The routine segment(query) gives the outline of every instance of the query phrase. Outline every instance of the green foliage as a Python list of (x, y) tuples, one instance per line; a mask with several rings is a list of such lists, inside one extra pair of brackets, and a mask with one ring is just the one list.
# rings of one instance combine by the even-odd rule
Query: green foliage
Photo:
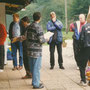
[(70, 10), (70, 14), (69, 14), (71, 18), (69, 19), (74, 18), (76, 20), (78, 18), (79, 14), (84, 13), (82, 14), (87, 14), (88, 12), (89, 7), (90, 3), (90, 0), (73, 0)]
[(21, 18), (25, 16), (28, 16), (30, 19), (30, 21), (33, 21), (32, 17), (33, 13), (37, 11), (41, 12), (42, 16), (42, 22), (41, 22), (44, 29), (45, 31), (46, 29), (46, 25), (47, 23), (50, 19), (50, 13), (51, 11), (55, 11), (57, 15), (57, 18), (63, 22), (64, 25), (65, 21), (65, 15), (64, 11), (65, 13), (64, 8), (64, 1), (62, 0), (37, 0), (37, 2), (36, 3), (32, 3), (28, 6), (27, 6), (25, 11), (20, 11), (19, 13)]

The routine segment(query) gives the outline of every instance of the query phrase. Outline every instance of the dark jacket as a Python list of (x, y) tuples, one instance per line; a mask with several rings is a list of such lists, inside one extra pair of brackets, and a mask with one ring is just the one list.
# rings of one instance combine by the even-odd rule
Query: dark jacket
[(90, 47), (90, 23), (85, 24), (82, 28), (82, 30), (80, 36), (79, 43), (81, 47)]

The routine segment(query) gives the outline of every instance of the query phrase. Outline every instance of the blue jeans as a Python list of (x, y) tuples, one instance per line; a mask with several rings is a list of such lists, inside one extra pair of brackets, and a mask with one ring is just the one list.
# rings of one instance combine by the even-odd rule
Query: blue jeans
[(32, 85), (35, 87), (39, 87), (40, 83), (40, 76), (41, 62), (41, 57), (35, 58), (29, 57), (30, 70), (32, 74)]
[(12, 54), (13, 56), (13, 63), (14, 67), (17, 66), (17, 50), (19, 50), (19, 66), (22, 66), (23, 64), (23, 51), (22, 42), (18, 42), (20, 41), (13, 43), (11, 43)]

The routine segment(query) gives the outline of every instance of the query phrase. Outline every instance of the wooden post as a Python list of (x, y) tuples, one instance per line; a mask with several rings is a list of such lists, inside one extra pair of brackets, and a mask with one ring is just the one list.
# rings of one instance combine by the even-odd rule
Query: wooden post
[(1, 23), (6, 26), (6, 18), (5, 7), (5, 3), (0, 3), (0, 23)]
[(65, 0), (65, 23), (66, 33), (68, 33), (68, 29), (67, 18), (67, 0)]

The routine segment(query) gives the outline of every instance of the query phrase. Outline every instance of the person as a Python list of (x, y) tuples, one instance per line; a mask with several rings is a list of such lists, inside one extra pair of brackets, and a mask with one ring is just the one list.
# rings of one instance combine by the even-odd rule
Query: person
[(21, 78), (23, 79), (27, 79), (32, 77), (29, 67), (28, 59), (27, 52), (27, 41), (26, 37), (27, 29), (30, 24), (30, 21), (28, 17), (26, 16), (21, 19), (22, 25), (22, 30), (21, 34), (23, 42), (22, 41), (23, 49), (23, 61), (26, 73), (27, 74), (23, 77)]
[(55, 46), (57, 46), (58, 58), (59, 68), (62, 69), (66, 69), (63, 67), (63, 63), (62, 50), (62, 30), (63, 26), (62, 22), (57, 19), (56, 20), (56, 16), (55, 12), (51, 12), (50, 15), (51, 19), (52, 20), (48, 21), (47, 26), (47, 31), (53, 32), (55, 34), (51, 37), (50, 38), (50, 39), (48, 43), (49, 43), (50, 59), (50, 67), (51, 65), (50, 69), (53, 69), (55, 64), (54, 51), (55, 53)]
[(86, 66), (90, 56), (90, 11), (87, 16), (87, 22), (82, 28), (82, 29), (79, 40), (79, 46), (80, 50), (79, 53), (80, 51), (79, 56), (79, 64), (80, 74), (81, 78), (80, 85), (85, 86), (87, 86), (86, 77), (85, 76), (85, 72)]
[[(21, 70), (23, 67), (23, 51), (22, 42), (18, 41), (17, 41), (13, 43), (12, 44), (13, 38), (18, 37), (20, 37), (21, 33), (21, 27), (19, 26), (21, 26), (19, 18), (19, 14), (15, 13), (17, 14), (13, 14), (13, 22), (11, 22), (9, 29), (9, 37), (11, 41), (11, 45), (13, 60), (13, 66), (14, 66), (12, 70), (18, 70), (16, 69)], [(17, 59), (17, 50), (19, 50), (19, 66), (18, 68)]]
[(78, 60), (79, 55), (78, 52), (79, 54), (79, 46), (78, 48), (79, 39), (81, 31), (82, 26), (86, 23), (85, 19), (85, 15), (84, 14), (80, 14), (79, 17), (79, 21), (73, 22), (75, 23), (70, 24), (70, 31), (73, 31), (74, 32), (73, 37), (73, 45), (74, 57), (77, 65), (77, 69), (79, 69), (79, 64), (78, 66), (79, 58)]
[(34, 89), (40, 89), (44, 87), (45, 86), (41, 83), (40, 82), (40, 72), (42, 57), (42, 44), (46, 42), (45, 38), (44, 37), (43, 30), (40, 24), (41, 18), (41, 13), (40, 12), (36, 12), (33, 14), (33, 18), (34, 22), (30, 24), (30, 25), (27, 31), (27, 35), (28, 47), (27, 46), (28, 54), (29, 62), (30, 66), (30, 70), (32, 74), (32, 84)]
[(6, 39), (7, 35), (6, 29), (4, 25), (0, 23), (0, 72), (3, 72), (4, 68), (4, 43)]

